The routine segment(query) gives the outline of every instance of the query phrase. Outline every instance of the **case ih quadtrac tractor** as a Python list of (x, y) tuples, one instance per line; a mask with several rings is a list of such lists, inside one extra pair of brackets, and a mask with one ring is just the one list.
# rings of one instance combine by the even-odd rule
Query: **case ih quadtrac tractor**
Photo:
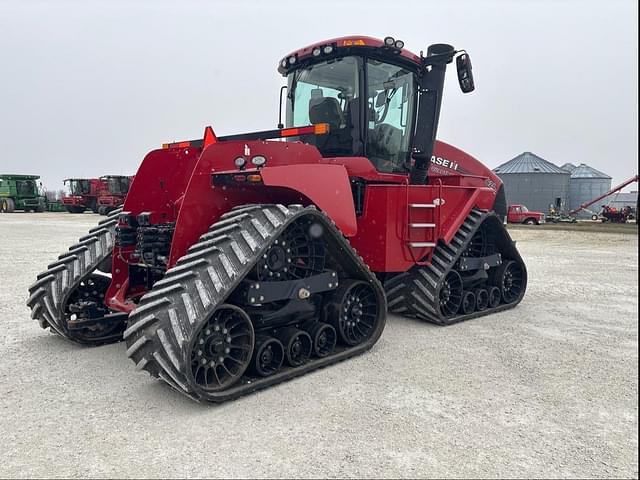
[(42, 273), (31, 287), (28, 303), (40, 325), (81, 344), (98, 345), (125, 339), (128, 355), (136, 365), (195, 400), (224, 401), (363, 353), (377, 341), (383, 331), (387, 310), (442, 325), (446, 325), (514, 307), (523, 298), (527, 280), (525, 266), (503, 225), (506, 204), (500, 179), (473, 157), (452, 146), (435, 140), (446, 66), (455, 59), (460, 86), (465, 93), (474, 89), (469, 56), (444, 43), (430, 46), (425, 56), (412, 54), (393, 38), (346, 37), (314, 44), (283, 57), (278, 69), (286, 78), (286, 124), (275, 130), (218, 137), (208, 126), (202, 139), (172, 143), (149, 153), (140, 165), (121, 212), (114, 212)]

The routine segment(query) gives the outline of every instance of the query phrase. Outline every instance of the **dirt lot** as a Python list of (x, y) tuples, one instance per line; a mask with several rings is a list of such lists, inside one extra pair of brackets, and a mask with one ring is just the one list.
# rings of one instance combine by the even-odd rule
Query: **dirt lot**
[(363, 356), (222, 406), (196, 405), (141, 372), (125, 357), (123, 344), (82, 349), (40, 329), (25, 306), (27, 288), (42, 269), (98, 220), (97, 215), (17, 214), (0, 216), (0, 320), (4, 333), (0, 343), (0, 477), (285, 477), (638, 477), (638, 236), (633, 233), (606, 233), (526, 228), (511, 230), (529, 267), (529, 293), (517, 309), (443, 329), (390, 315), (385, 333), (374, 349)]

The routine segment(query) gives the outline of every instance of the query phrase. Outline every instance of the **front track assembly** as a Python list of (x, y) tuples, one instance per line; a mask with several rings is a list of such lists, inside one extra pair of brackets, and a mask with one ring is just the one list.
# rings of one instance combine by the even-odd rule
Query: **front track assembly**
[(416, 265), (408, 271), (389, 278), (384, 285), (390, 311), (404, 316), (417, 318), (441, 325), (446, 325), (512, 308), (522, 300), (526, 289), (527, 273), (525, 265), (508, 233), (497, 215), (492, 212), (483, 212), (475, 209), (470, 212), (449, 245), (439, 242), (433, 253), (431, 264), (427, 266)]
[(163, 380), (179, 392), (197, 401), (223, 402), (309, 372), (364, 352), (378, 340), (385, 325), (386, 303), (383, 287), (328, 218), (313, 207), (270, 205), (236, 207), (213, 225), (141, 300), (137, 308), (130, 314), (128, 327), (124, 333), (128, 355), (138, 367)]

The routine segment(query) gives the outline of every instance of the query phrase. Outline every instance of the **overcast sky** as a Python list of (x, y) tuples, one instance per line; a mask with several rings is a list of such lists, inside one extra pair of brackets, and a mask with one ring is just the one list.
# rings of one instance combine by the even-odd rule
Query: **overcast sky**
[(134, 173), (146, 152), (168, 141), (201, 137), (205, 125), (211, 124), (219, 135), (274, 128), (277, 122), (278, 88), (284, 82), (276, 70), (278, 60), (290, 51), (316, 41), (349, 34), (398, 37), (416, 54), (431, 43), (449, 43), (468, 50), (472, 57), (477, 90), (463, 96), (452, 73), (448, 77), (438, 137), (457, 146), (494, 167), (527, 150), (557, 164), (584, 162), (611, 175), (617, 183), (638, 172), (638, 9), (636, 0), (566, 1), (312, 1), (221, 1), (217, 2), (179, 1), (60, 1), (0, 0), (0, 172), (40, 174), (48, 189), (59, 189), (63, 177)]

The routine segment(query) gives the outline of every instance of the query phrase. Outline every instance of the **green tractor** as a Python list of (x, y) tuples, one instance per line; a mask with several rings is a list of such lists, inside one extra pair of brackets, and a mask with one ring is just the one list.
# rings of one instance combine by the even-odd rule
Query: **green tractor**
[(0, 174), (0, 213), (9, 213), (18, 210), (42, 212), (47, 209), (47, 204), (45, 196), (41, 194), (37, 181), (41, 177), (32, 175), (24, 175)]

